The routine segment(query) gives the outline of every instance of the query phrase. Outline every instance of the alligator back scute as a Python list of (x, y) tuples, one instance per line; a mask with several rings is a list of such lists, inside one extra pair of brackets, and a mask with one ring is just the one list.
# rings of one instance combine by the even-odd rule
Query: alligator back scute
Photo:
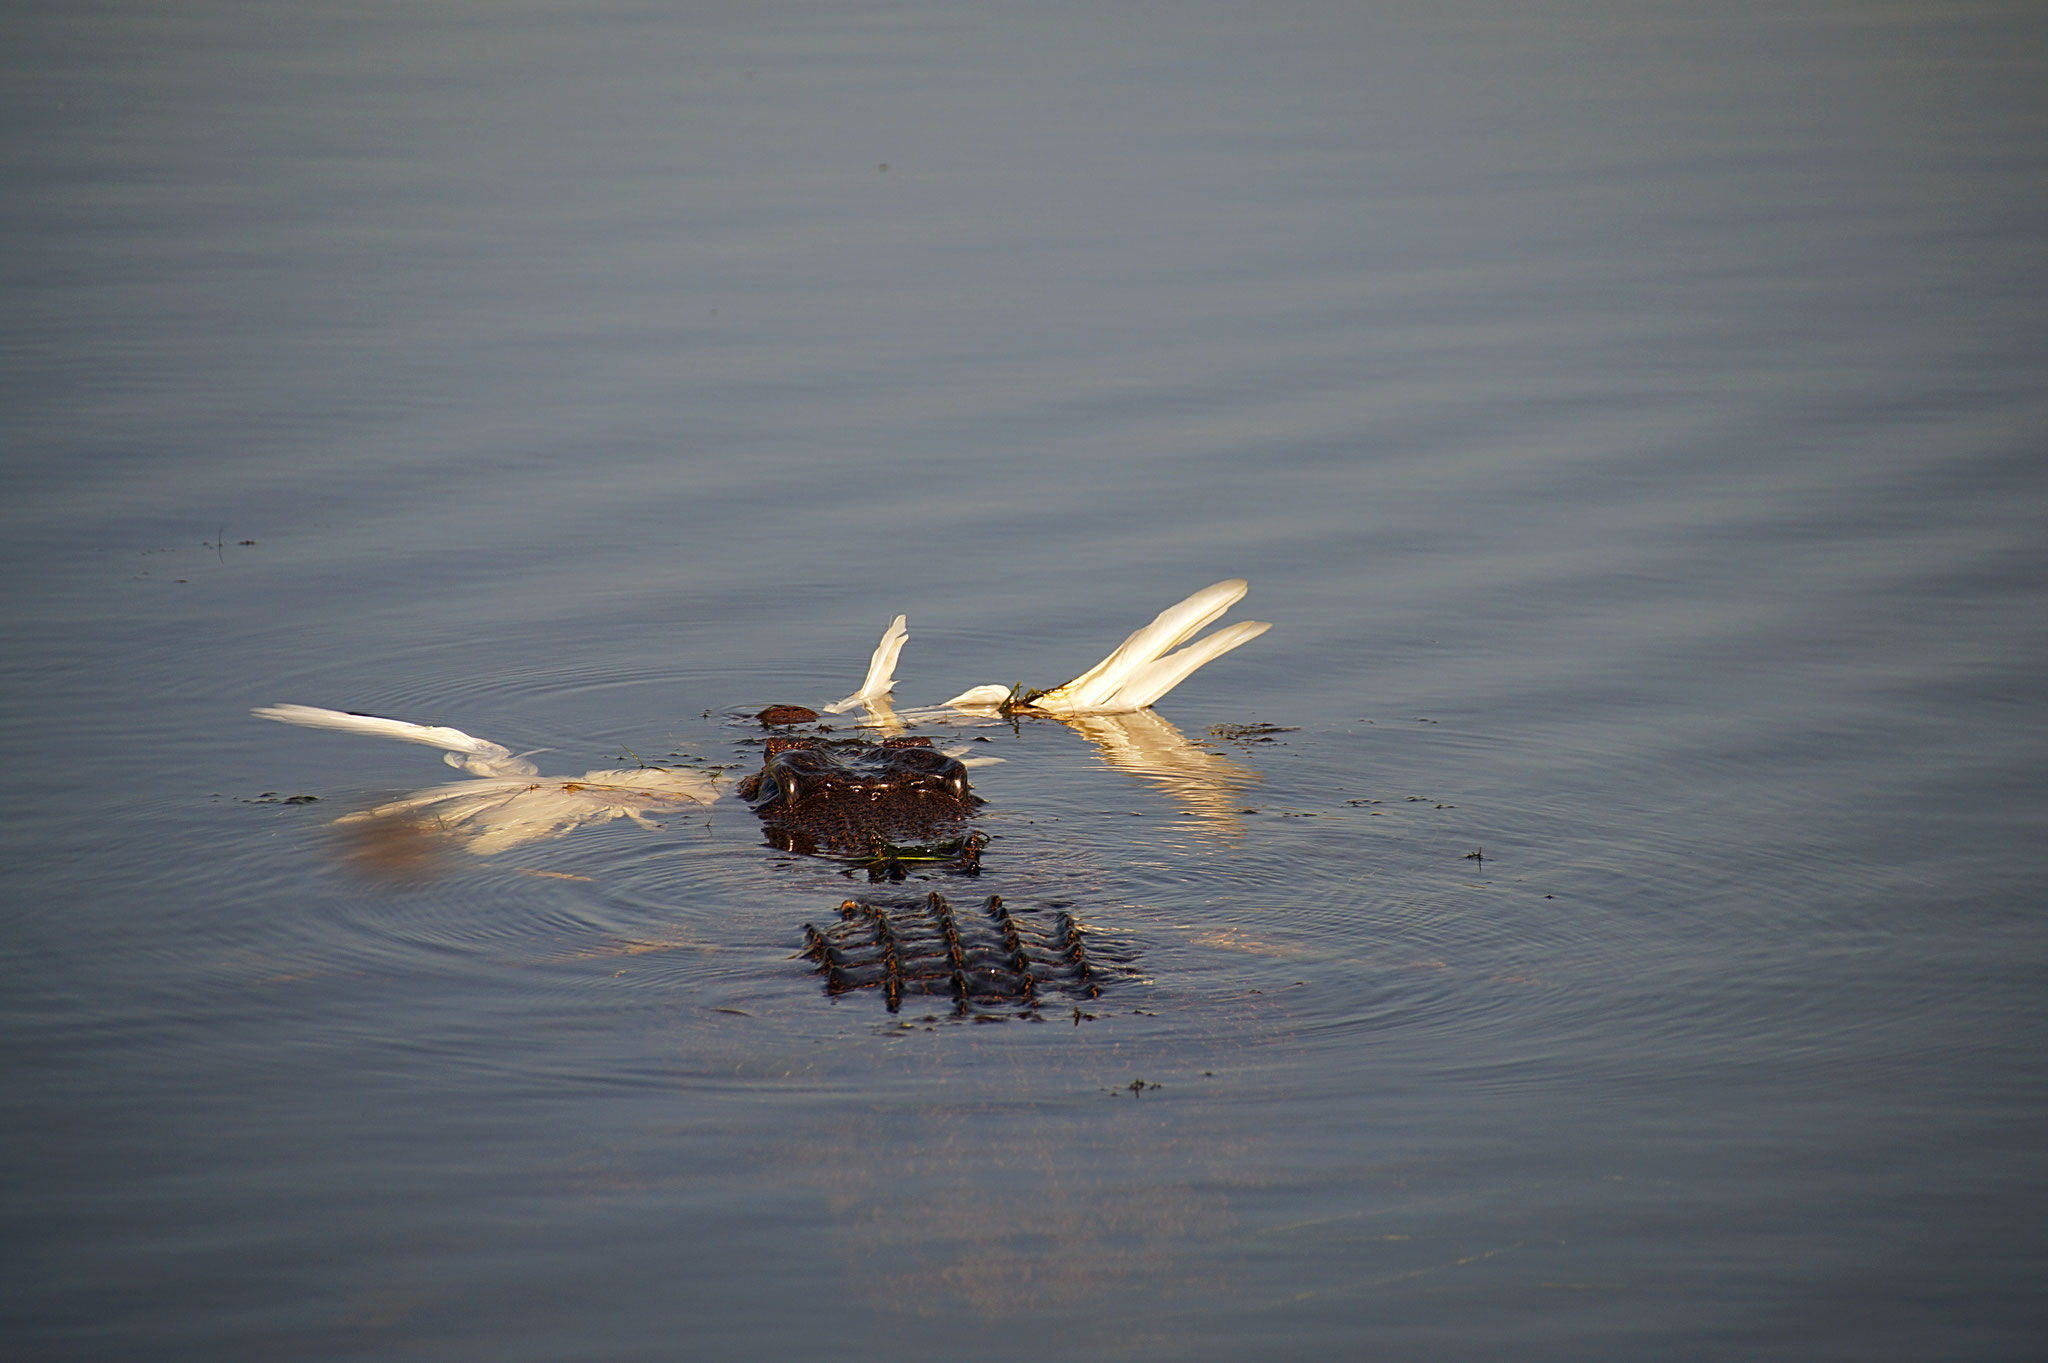
[(905, 996), (950, 996), (958, 1015), (996, 1004), (1033, 1008), (1049, 994), (1092, 999), (1100, 993), (1095, 971), (1087, 958), (1082, 927), (1065, 911), (1043, 916), (1014, 912), (993, 895), (979, 909), (960, 910), (935, 891), (922, 899), (885, 903), (850, 898), (839, 906), (839, 920), (823, 928), (807, 925), (802, 956), (815, 961), (829, 994), (872, 988), (882, 992), (890, 1012), (898, 1011)]

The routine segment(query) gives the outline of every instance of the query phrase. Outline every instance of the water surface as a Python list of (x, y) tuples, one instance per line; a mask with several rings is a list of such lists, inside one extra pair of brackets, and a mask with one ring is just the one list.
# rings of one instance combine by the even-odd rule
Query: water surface
[[(5, 453), (4, 855), (6, 1332), (14, 1358), (427, 1358), (1110, 1356), (2033, 1358), (2042, 1334), (2044, 739), (2044, 29), (2027, 5), (1473, 3), (1437, 7), (816, 5), (30, 6), (5, 19), (0, 444)], [(898, 699), (924, 705), (980, 682), (1059, 683), (1188, 590), (1236, 575), (1271, 632), (1174, 691), (1142, 739), (1043, 721), (979, 728), (990, 887), (1029, 905), (1070, 904), (1124, 969), (1085, 1014), (978, 1026), (826, 995), (790, 953), (852, 885), (832, 865), (774, 852), (736, 799), (646, 829), (624, 821), (396, 880), (351, 869), (325, 826), (336, 815), (449, 777), (429, 750), (260, 723), (250, 706), (292, 701), (460, 726), (568, 773), (642, 759), (738, 769), (759, 760), (749, 709), (844, 695), (892, 615), (911, 617)]]

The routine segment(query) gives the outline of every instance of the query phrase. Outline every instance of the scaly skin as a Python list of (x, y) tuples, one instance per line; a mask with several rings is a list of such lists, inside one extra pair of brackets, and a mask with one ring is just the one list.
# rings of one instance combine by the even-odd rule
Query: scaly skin
[(796, 852), (860, 855), (879, 841), (892, 844), (923, 843), (954, 835), (983, 802), (970, 792), (965, 764), (934, 749), (927, 738), (895, 738), (879, 744), (827, 744), (817, 738), (769, 738), (763, 769), (741, 781), (737, 794), (753, 803), (773, 846)]

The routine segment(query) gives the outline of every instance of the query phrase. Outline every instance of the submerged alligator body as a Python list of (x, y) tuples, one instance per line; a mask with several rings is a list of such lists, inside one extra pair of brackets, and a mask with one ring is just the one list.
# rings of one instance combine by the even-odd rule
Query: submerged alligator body
[[(829, 995), (873, 988), (894, 1013), (908, 996), (944, 997), (962, 1017), (992, 1008), (1034, 1009), (1049, 996), (1091, 999), (1099, 994), (1098, 974), (1085, 951), (1083, 927), (1068, 913), (1013, 909), (995, 894), (973, 909), (957, 907), (939, 892), (916, 897), (871, 896), (846, 900), (830, 925), (806, 924), (801, 956), (814, 962)], [(790, 851), (864, 858), (873, 878), (902, 879), (906, 844), (954, 838), (924, 860), (950, 859), (952, 868), (978, 875), (983, 836), (965, 833), (965, 822), (983, 802), (970, 792), (965, 765), (918, 737), (888, 739), (878, 744), (780, 736), (769, 738), (763, 768), (740, 783), (738, 794), (754, 802), (770, 845)]]
[(1099, 994), (1095, 971), (1087, 958), (1082, 927), (1065, 911), (1046, 915), (1014, 912), (993, 894), (977, 909), (960, 909), (935, 891), (920, 899), (881, 903), (873, 899), (849, 899), (839, 906), (839, 920), (823, 928), (806, 924), (802, 956), (816, 962), (830, 995), (871, 987), (881, 992), (891, 1013), (898, 1011), (906, 995), (948, 997), (959, 1015), (970, 1014), (980, 1004), (1035, 1006), (1048, 992), (1091, 999)]

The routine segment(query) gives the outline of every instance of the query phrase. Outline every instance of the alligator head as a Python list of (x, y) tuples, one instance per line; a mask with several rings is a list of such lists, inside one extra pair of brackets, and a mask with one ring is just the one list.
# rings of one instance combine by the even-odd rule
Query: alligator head
[(738, 795), (751, 802), (764, 823), (770, 844), (789, 852), (865, 854), (877, 841), (894, 844), (928, 842), (954, 834), (983, 802), (970, 791), (965, 764), (935, 749), (928, 738), (898, 737), (879, 743), (829, 743), (817, 738), (774, 737), (767, 740), (764, 767), (738, 784)]

